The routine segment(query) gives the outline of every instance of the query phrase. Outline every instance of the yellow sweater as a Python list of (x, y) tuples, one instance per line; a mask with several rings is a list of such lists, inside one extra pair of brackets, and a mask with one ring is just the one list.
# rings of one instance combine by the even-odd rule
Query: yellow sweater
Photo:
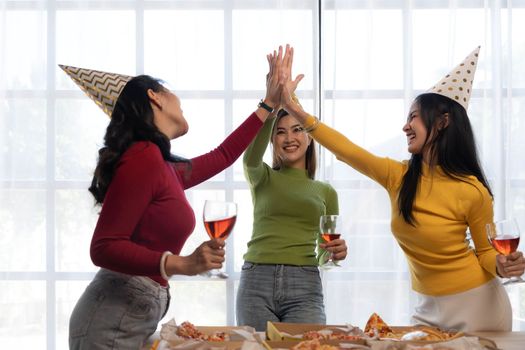
[[(380, 184), (388, 191), (391, 203), (391, 229), (398, 243), (406, 255), (410, 269), (412, 288), (419, 293), (434, 296), (450, 295), (477, 287), (491, 280), (496, 274), (496, 251), (489, 245), (484, 226), (493, 220), (493, 206), (492, 199), (486, 188), (473, 176), (465, 177), (463, 181), (448, 178), (438, 166), (431, 171), (424, 163), (420, 183), (413, 207), (413, 214), (416, 220), (416, 227), (406, 223), (399, 212), (397, 199), (403, 176), (408, 167), (407, 162), (400, 162), (387, 158), (377, 157), (353, 143), (340, 133), (320, 122), (317, 128), (311, 134), (315, 140), (335, 154), (337, 158)], [(476, 249), (471, 249), (464, 238), (468, 226)], [(306, 127), (314, 124), (314, 117), (309, 117), (305, 123)]]

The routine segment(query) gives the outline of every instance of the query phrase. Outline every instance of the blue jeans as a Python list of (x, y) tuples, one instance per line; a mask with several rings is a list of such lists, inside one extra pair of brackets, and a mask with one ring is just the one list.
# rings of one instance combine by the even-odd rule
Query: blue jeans
[(168, 288), (160, 285), (156, 282), (146, 277), (128, 275), (107, 270), (101, 269), (86, 289), (77, 303), (70, 318), (69, 331), (69, 343), (70, 349), (87, 349), (91, 350), (106, 349), (140, 349), (149, 336), (154, 333), (159, 322), (165, 314), (169, 306), (170, 297)]
[(267, 321), (298, 323), (326, 323), (322, 290), (322, 284), (317, 266), (300, 266), (265, 264), (257, 264), (249, 262), (245, 262), (242, 268), (240, 283), (237, 294), (236, 307), (237, 324), (252, 326), (258, 331), (265, 331)]

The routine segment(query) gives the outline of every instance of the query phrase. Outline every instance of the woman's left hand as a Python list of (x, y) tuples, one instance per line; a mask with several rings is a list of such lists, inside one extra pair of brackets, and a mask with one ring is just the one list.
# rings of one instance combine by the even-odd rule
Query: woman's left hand
[(337, 260), (343, 260), (346, 258), (347, 254), (347, 248), (346, 243), (344, 239), (335, 239), (335, 240), (325, 243), (320, 243), (319, 247), (326, 250), (330, 252), (331, 254), (332, 259)]
[(507, 256), (501, 255), (496, 255), (496, 261), (497, 273), (502, 277), (508, 278), (515, 276), (521, 276), (525, 271), (525, 259), (521, 251), (517, 251), (512, 253)]
[[(276, 108), (280, 103), (280, 97), (282, 88), (280, 82), (282, 79), (283, 71), (282, 67), (283, 61), (283, 49), (280, 45), (278, 51), (274, 51), (274, 52), (267, 55), (267, 59), (269, 64), (269, 71), (266, 77), (266, 95), (264, 99), (265, 103), (269, 104), (272, 108)], [(284, 52), (285, 56), (289, 55), (289, 46), (287, 45), (285, 53)]]

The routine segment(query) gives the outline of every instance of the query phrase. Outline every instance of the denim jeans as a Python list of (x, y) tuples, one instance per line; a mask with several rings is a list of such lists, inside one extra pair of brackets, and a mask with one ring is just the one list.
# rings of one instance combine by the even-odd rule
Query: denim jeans
[(77, 303), (70, 318), (69, 331), (69, 343), (70, 349), (87, 349), (91, 350), (106, 349), (140, 349), (149, 336), (154, 333), (159, 322), (165, 314), (169, 306), (170, 297), (168, 288), (160, 285), (156, 282), (146, 277), (128, 275), (107, 270), (101, 269), (86, 289)]
[(265, 264), (257, 264), (249, 262), (245, 262), (242, 268), (240, 283), (237, 294), (236, 307), (237, 324), (252, 326), (258, 331), (265, 331), (267, 321), (298, 323), (316, 323), (325, 324), (326, 320), (324, 308), (321, 280), (317, 266), (300, 266)]

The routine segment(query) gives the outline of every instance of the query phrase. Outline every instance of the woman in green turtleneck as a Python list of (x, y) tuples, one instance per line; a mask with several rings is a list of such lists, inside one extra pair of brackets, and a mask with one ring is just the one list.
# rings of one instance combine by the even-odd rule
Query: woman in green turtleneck
[[(248, 148), (243, 158), (245, 174), (250, 186), (254, 208), (254, 217), (252, 238), (249, 242), (238, 290), (236, 311), (238, 325), (250, 325), (260, 331), (265, 330), (267, 321), (288, 322), (326, 323), (321, 282), (316, 254), (319, 232), (319, 219), (321, 215), (338, 214), (338, 201), (336, 191), (328, 184), (314, 180), (316, 167), (315, 143), (295, 118), (280, 110), (276, 118), (268, 119), (256, 138)], [(332, 254), (335, 260), (344, 260), (348, 251), (344, 240), (339, 239), (319, 246)], [(262, 159), (271, 136), (273, 147), (273, 167), (268, 166)]]
[[(244, 260), (237, 297), (237, 321), (239, 325), (249, 325), (260, 331), (266, 330), (266, 321), (308, 323), (326, 323), (321, 282), (316, 254), (319, 234), (319, 216), (338, 214), (338, 201), (336, 191), (328, 184), (314, 180), (316, 165), (315, 147), (314, 142), (295, 118), (281, 110), (277, 117), (267, 121), (245, 153), (243, 160), (246, 177), (250, 185), (254, 210), (253, 231)], [(339, 239), (319, 246), (330, 252), (335, 260), (343, 260), (347, 255), (346, 241)], [(262, 161), (271, 135), (273, 146), (273, 166), (271, 167)]]

